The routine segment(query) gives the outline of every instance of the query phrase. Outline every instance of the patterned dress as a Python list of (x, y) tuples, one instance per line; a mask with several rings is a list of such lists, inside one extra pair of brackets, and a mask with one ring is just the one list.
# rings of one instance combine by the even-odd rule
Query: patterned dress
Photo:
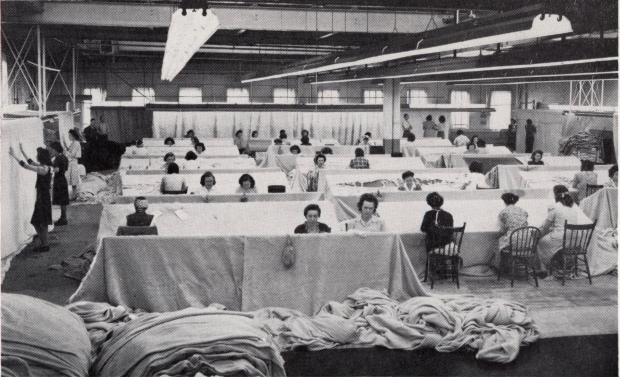
[(504, 234), (499, 238), (499, 246), (492, 263), (492, 266), (499, 267), (500, 259), (500, 254), (502, 250), (510, 247), (510, 236), (513, 231), (518, 228), (528, 226), (528, 213), (520, 207), (511, 204), (506, 206), (499, 214), (498, 218), (501, 230)]

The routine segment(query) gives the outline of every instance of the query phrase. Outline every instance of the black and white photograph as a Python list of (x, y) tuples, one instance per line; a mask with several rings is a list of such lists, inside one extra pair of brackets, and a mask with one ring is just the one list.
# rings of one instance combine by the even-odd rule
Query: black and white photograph
[(1, 105), (0, 133), (1, 373), (2, 377), (417, 376), (618, 376), (618, 21), (618, 0), (4, 0), (0, 1)]

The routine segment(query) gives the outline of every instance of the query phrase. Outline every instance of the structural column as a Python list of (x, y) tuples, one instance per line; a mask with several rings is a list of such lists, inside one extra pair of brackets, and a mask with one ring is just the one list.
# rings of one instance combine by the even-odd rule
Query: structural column
[(401, 112), (400, 107), (401, 103), (400, 94), (400, 79), (384, 79), (383, 94), (383, 132), (385, 153), (389, 154), (396, 152), (400, 152), (400, 139), (402, 134), (401, 121)]

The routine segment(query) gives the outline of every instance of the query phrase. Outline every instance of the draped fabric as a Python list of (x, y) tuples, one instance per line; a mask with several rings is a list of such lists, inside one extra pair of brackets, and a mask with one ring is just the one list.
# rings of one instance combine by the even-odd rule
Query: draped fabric
[[(537, 132), (535, 136), (534, 150), (539, 149), (557, 156), (560, 140), (567, 138), (580, 132), (593, 130), (617, 132), (617, 116), (615, 121), (610, 118), (587, 116), (579, 116), (574, 114), (570, 114), (563, 115), (562, 112), (555, 110), (513, 110), (512, 114), (513, 118), (517, 119), (517, 152), (523, 152), (525, 148), (525, 124), (527, 119), (531, 119), (537, 128)], [(617, 137), (615, 137), (615, 145), (617, 147)]]
[(36, 173), (23, 169), (8, 155), (9, 147), (12, 146), (17, 156), (23, 159), (19, 150), (19, 142), (23, 144), (24, 149), (30, 158), (36, 158), (36, 147), (43, 147), (43, 122), (38, 118), (24, 118), (12, 120), (2, 119), (1, 154), (1, 181), (2, 235), (1, 240), (2, 254), (2, 274), (8, 270), (10, 259), (30, 242), (31, 238), (36, 234), (34, 227), (30, 223), (36, 197), (35, 182), (37, 177)]
[(367, 132), (371, 132), (374, 138), (383, 139), (383, 117), (382, 112), (368, 112), (346, 111), (331, 112), (325, 111), (320, 112), (298, 111), (153, 111), (153, 130), (152, 137), (156, 138), (175, 137), (182, 137), (190, 129), (194, 130), (197, 137), (232, 137), (236, 131), (243, 130), (246, 141), (252, 131), (258, 131), (260, 138), (274, 138), (278, 136), (280, 130), (286, 130), (289, 139), (300, 139), (302, 130), (309, 130), (311, 139), (319, 139), (334, 138), (341, 144), (352, 145)]
[(97, 107), (93, 106), (91, 109), (92, 117), (98, 119), (103, 116), (109, 129), (108, 138), (112, 141), (123, 143), (151, 136), (151, 127), (148, 118), (148, 112), (142, 107)]

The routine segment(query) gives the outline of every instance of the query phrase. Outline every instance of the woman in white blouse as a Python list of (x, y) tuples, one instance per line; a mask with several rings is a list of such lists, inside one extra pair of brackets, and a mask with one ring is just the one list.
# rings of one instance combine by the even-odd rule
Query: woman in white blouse
[(216, 180), (213, 174), (209, 171), (207, 171), (201, 176), (200, 180), (200, 184), (201, 186), (197, 193), (203, 195), (211, 195), (209, 194), (217, 193), (217, 190), (215, 186), (216, 184)]
[(487, 189), (491, 188), (486, 182), (486, 178), (483, 172), (483, 167), (481, 163), (477, 161), (474, 161), (470, 164), (469, 169), (470, 173), (466, 174), (464, 183), (461, 187), (462, 190), (466, 190)]
[(167, 175), (162, 177), (161, 186), (161, 190), (160, 190), (162, 194), (180, 194), (187, 193), (187, 187), (185, 179), (183, 176), (179, 175), (179, 167), (176, 163), (172, 163), (168, 166)]

